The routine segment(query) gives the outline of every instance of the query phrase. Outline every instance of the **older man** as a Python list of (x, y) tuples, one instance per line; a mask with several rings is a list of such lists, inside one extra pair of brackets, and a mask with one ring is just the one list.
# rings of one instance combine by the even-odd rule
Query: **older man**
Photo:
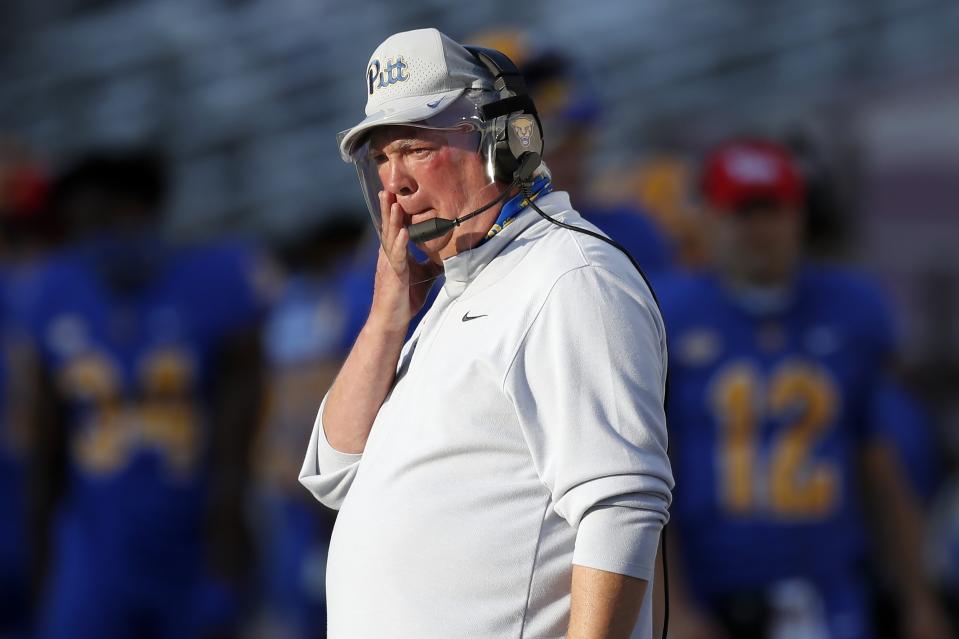
[[(369, 318), (320, 409), (300, 479), (325, 504), (340, 510), (331, 544), (328, 568), (329, 635), (335, 639), (381, 637), (625, 637), (650, 635), (653, 564), (672, 489), (663, 404), (666, 369), (665, 333), (652, 293), (629, 260), (571, 208), (567, 194), (553, 191), (548, 170), (539, 160), (542, 147), (535, 111), (518, 76), (465, 48), (432, 28), (393, 35), (377, 47), (366, 70), (367, 118), (339, 137), (343, 157), (356, 165), (382, 243)], [(423, 303), (431, 278), (446, 277), (435, 302), (405, 344), (409, 322)], [(423, 265), (412, 260), (406, 250), (411, 236), (429, 259)]]

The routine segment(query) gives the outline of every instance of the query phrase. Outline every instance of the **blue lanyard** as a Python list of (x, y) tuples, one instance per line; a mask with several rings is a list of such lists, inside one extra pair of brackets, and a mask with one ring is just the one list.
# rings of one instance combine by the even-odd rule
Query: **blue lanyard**
[(529, 202), (538, 198), (554, 190), (548, 177), (542, 176), (534, 180), (531, 189), (531, 196), (528, 200), (523, 193), (518, 194), (509, 199), (503, 206), (498, 217), (488, 232), (486, 237), (481, 244), (493, 237), (513, 222), (520, 212), (529, 206)]

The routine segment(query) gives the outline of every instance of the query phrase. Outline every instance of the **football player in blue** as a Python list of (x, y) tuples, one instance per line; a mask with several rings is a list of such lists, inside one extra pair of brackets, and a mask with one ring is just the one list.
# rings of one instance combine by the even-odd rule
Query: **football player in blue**
[(21, 393), (17, 387), (19, 380), (15, 372), (18, 366), (19, 338), (11, 310), (9, 265), (4, 262), (0, 268), (0, 637), (16, 639), (27, 636), (30, 618), (30, 585), (27, 556), (26, 495), (27, 450), (26, 429), (21, 416), (17, 414), (17, 400)]
[(19, 639), (29, 636), (32, 607), (28, 555), (26, 479), (29, 450), (25, 408), (30, 389), (20, 369), (29, 363), (29, 351), (24, 333), (19, 325), (17, 307), (29, 285), (36, 263), (55, 240), (52, 221), (46, 207), (47, 182), (45, 173), (24, 144), (0, 135), (0, 638)]
[(874, 636), (861, 566), (869, 533), (875, 533), (882, 559), (894, 574), (903, 612), (903, 636), (913, 639), (950, 637), (937, 602), (926, 585), (920, 561), (922, 516), (897, 461), (869, 410), (896, 348), (889, 312), (879, 292), (864, 278), (839, 269), (814, 267), (801, 258), (804, 180), (790, 153), (767, 140), (732, 140), (714, 150), (705, 161), (702, 185), (715, 252), (715, 272), (664, 279), (657, 285), (669, 338), (669, 405), (670, 449), (676, 481), (670, 539), (671, 637), (678, 638), (810, 637), (864, 639)]
[(38, 554), (36, 568), (42, 595), (40, 637), (81, 639), (172, 638), (234, 635), (251, 551), (243, 509), (249, 481), (249, 445), (260, 405), (260, 351), (257, 329), (262, 303), (254, 251), (233, 243), (176, 245), (162, 238), (160, 222), (166, 188), (163, 161), (147, 151), (104, 151), (83, 158), (61, 176), (52, 192), (55, 204), (76, 238), (74, 245), (53, 259), (39, 277), (27, 313), (40, 363), (38, 400), (34, 413), (33, 516)]
[(286, 274), (276, 300), (267, 317), (264, 328), (264, 343), (269, 402), (257, 449), (261, 499), (265, 532), (262, 572), (265, 579), (265, 613), (261, 633), (267, 636), (305, 639), (325, 636), (325, 563), (334, 514), (304, 492), (297, 480), (302, 462), (302, 442), (308, 439), (316, 413), (316, 398), (328, 389), (366, 319), (372, 299), (372, 277), (367, 270), (368, 257), (357, 250), (368, 226), (363, 219), (344, 212), (331, 212), (320, 222), (300, 231), (296, 241), (287, 242), (278, 253)]

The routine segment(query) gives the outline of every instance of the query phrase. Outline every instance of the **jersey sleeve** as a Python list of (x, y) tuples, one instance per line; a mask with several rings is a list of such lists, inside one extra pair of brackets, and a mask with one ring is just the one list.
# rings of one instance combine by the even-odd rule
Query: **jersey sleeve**
[(69, 289), (72, 282), (63, 277), (65, 270), (60, 264), (51, 262), (20, 272), (8, 282), (6, 313), (7, 329), (11, 338), (33, 350), (38, 357), (45, 360), (50, 357), (48, 340), (46, 335), (53, 308), (56, 304), (56, 297), (50, 292), (59, 289)]
[(855, 402), (857, 414), (855, 434), (860, 439), (882, 438), (883, 418), (877, 408), (882, 401), (884, 385), (891, 373), (890, 368), (895, 359), (899, 346), (898, 333), (891, 305), (879, 287), (867, 279), (856, 277), (847, 281), (845, 298), (855, 310), (854, 321), (849, 332), (857, 336), (857, 352), (863, 372), (863, 387), (860, 393), (850, 400)]
[(888, 363), (894, 356), (900, 345), (900, 341), (893, 310), (889, 300), (878, 287), (864, 284), (861, 293), (863, 308), (867, 313), (864, 319), (865, 334), (878, 364)]
[(934, 431), (931, 421), (920, 402), (900, 383), (887, 373), (874, 391), (870, 407), (870, 420), (874, 425), (874, 436), (889, 445), (898, 457), (916, 493), (925, 501), (929, 501), (935, 492), (939, 478), (939, 460), (936, 454)]
[(651, 296), (638, 276), (626, 280), (600, 267), (582, 267), (566, 274), (555, 284), (517, 352), (505, 381), (505, 390), (513, 402), (539, 476), (551, 494), (553, 509), (578, 531), (573, 563), (650, 580), (661, 529), (667, 519), (673, 481), (668, 459), (663, 399), (665, 372), (665, 338), (661, 319)]

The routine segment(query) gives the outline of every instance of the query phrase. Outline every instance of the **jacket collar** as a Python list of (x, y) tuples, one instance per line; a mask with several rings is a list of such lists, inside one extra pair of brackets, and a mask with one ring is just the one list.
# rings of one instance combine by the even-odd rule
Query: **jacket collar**
[[(445, 280), (444, 289), (450, 297), (456, 298), (463, 293), (469, 284), (477, 278), (484, 269), (522, 233), (538, 223), (549, 224), (549, 222), (541, 218), (538, 213), (528, 206), (497, 234), (477, 247), (460, 253), (444, 260), (443, 264)], [(537, 199), (536, 203), (547, 214), (561, 218), (560, 213), (571, 209), (568, 193), (555, 190)]]

